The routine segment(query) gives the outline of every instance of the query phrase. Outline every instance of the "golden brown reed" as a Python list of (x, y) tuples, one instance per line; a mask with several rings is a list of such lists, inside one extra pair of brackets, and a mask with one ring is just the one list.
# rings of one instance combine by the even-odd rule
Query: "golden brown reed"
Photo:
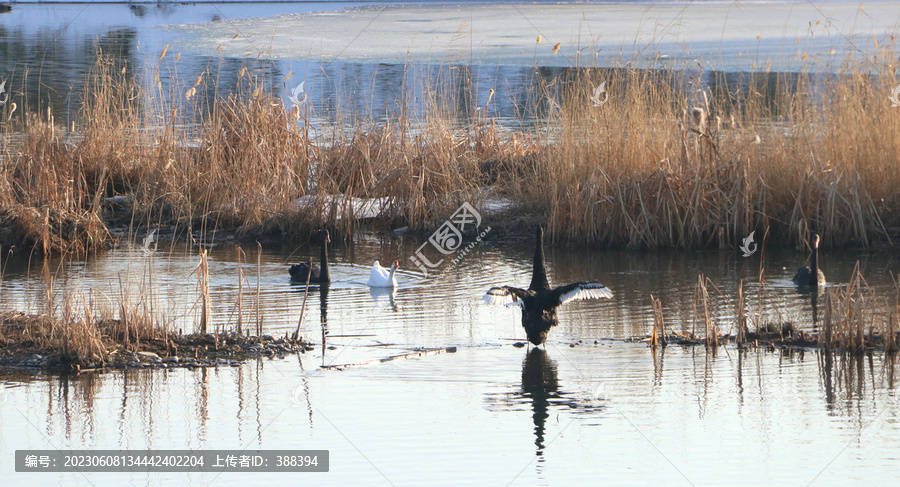
[[(793, 323), (783, 319), (786, 312), (772, 297), (772, 291), (762, 278), (754, 294), (759, 306), (747, 308), (748, 296), (742, 281), (738, 287), (737, 298), (734, 302), (708, 278), (699, 274), (692, 302), (692, 327), (690, 332), (671, 329), (668, 336), (663, 324), (663, 304), (651, 295), (653, 310), (653, 326), (649, 341), (651, 347), (669, 340), (682, 344), (702, 344), (711, 349), (734, 338), (737, 347), (768, 346), (816, 347), (835, 352), (859, 354), (880, 350), (887, 354), (896, 354), (900, 340), (900, 280), (894, 283), (893, 300), (883, 299), (869, 287), (860, 271), (858, 262), (847, 284), (834, 285), (807, 291), (813, 307), (811, 319), (803, 318), (804, 330), (796, 329)], [(726, 325), (721, 316), (733, 316), (731, 331), (720, 335), (718, 323)], [(709, 291), (710, 286), (716, 289), (719, 299), (711, 298)], [(698, 323), (706, 332), (702, 335), (698, 334)], [(749, 322), (755, 324), (755, 330), (748, 327)]]
[[(0, 182), (0, 245), (83, 253), (101, 248), (108, 235), (103, 223), (110, 216), (106, 198), (127, 195), (133, 225), (172, 224), (189, 231), (228, 227), (248, 236), (275, 232), (290, 238), (306, 235), (306, 228), (327, 225), (346, 234), (356, 228), (358, 207), (347, 197), (388, 199), (379, 221), (422, 228), (442, 221), (463, 201), (478, 203), (483, 185), (516, 202), (516, 210), (491, 226), (514, 225), (523, 215), (546, 221), (550, 238), (592, 245), (633, 248), (700, 248), (733, 246), (753, 230), (768, 231), (770, 245), (796, 244), (818, 231), (826, 245), (865, 245), (888, 241), (900, 224), (900, 118), (885, 97), (892, 91), (888, 52), (882, 64), (860, 63), (835, 75), (812, 77), (802, 73), (751, 73), (739, 82), (717, 73), (702, 92), (688, 72), (631, 68), (565, 70), (561, 76), (535, 85), (529, 108), (541, 122), (535, 130), (508, 131), (488, 115), (490, 106), (475, 106), (475, 84), (468, 80), (469, 96), (431, 84), (424, 86), (425, 114), (414, 120), (405, 94), (398, 109), (383, 122), (311, 122), (310, 106), (288, 107), (274, 94), (265, 72), (244, 68), (231, 94), (216, 97), (217, 84), (210, 72), (177, 82), (177, 61), (171, 61), (167, 94), (158, 72), (149, 94), (120, 66), (101, 54), (87, 81), (78, 123), (70, 133), (57, 125), (51, 113), (16, 113), (4, 128)], [(594, 87), (606, 81), (608, 100), (599, 107), (589, 101)], [(19, 143), (12, 142), (14, 133), (25, 134)]]
[[(252, 336), (249, 328), (241, 329), (241, 316), (243, 312), (243, 285), (239, 289), (236, 305), (239, 315), (236, 321), (233, 316), (214, 316), (211, 310), (209, 292), (209, 270), (206, 251), (199, 253), (199, 262), (192, 274), (197, 274), (199, 293), (195, 309), (199, 308), (197, 328), (184, 335), (181, 330), (173, 330), (165, 311), (158, 306), (158, 291), (154, 291), (154, 267), (151, 263), (153, 253), (146, 255), (146, 267), (139, 278), (119, 278), (119, 290), (111, 297), (101, 291), (69, 289), (60, 297), (55, 287), (56, 279), (45, 258), (42, 270), (46, 308), (37, 314), (6, 311), (0, 312), (0, 348), (4, 348), (9, 357), (42, 354), (52, 359), (51, 367), (98, 368), (123, 359), (120, 352), (150, 351), (151, 355), (176, 356), (179, 345), (194, 344), (217, 351), (221, 342), (240, 342), (246, 345), (272, 338), (264, 336), (259, 314), (260, 292), (259, 281), (255, 292), (249, 291), (257, 312), (256, 335)], [(237, 272), (238, 279), (243, 280), (246, 274), (240, 266)], [(65, 263), (59, 262), (59, 270), (64, 269)], [(208, 333), (214, 325), (217, 333)]]
[(824, 317), (822, 332), (818, 338), (820, 346), (855, 353), (862, 353), (874, 347), (882, 347), (887, 354), (897, 352), (898, 335), (897, 314), (897, 296), (900, 296), (900, 283), (895, 283), (895, 295), (893, 303), (883, 299), (870, 288), (861, 273), (858, 261), (847, 284), (826, 288), (824, 296)]
[[(587, 101), (593, 75), (578, 72), (561, 97), (559, 112), (563, 131), (553, 149), (542, 154), (541, 170), (551, 227), (563, 237), (588, 243), (637, 248), (675, 247), (680, 248), (733, 245), (753, 230), (769, 230), (770, 242), (785, 244), (800, 241), (815, 227), (831, 245), (869, 244), (872, 239), (886, 240), (888, 227), (896, 226), (897, 191), (890, 189), (900, 183), (897, 171), (890, 171), (900, 158), (896, 121), (877, 127), (873, 120), (897, 119), (883, 95), (891, 92), (879, 78), (859, 75), (837, 76), (812, 82), (806, 75), (787, 80), (763, 74), (749, 75), (748, 88), (725, 96), (703, 92), (693, 97), (681, 94), (690, 89), (669, 78), (671, 73), (626, 69), (605, 72), (610, 101), (597, 109)], [(760, 103), (760, 92), (773, 92), (771, 105)], [(717, 114), (719, 122), (706, 124), (706, 113)], [(808, 96), (814, 88), (818, 97)]]

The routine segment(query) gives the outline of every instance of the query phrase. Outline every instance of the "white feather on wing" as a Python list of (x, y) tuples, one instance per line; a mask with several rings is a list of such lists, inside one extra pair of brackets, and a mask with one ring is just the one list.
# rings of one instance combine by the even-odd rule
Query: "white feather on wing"
[(521, 307), (524, 306), (523, 301), (516, 296), (509, 288), (504, 286), (505, 287), (494, 287), (489, 289), (483, 297), (486, 304), (493, 305), (517, 306)]
[(573, 283), (573, 289), (560, 295), (559, 305), (571, 301), (578, 300), (612, 298), (613, 294), (608, 288), (601, 284), (591, 282)]

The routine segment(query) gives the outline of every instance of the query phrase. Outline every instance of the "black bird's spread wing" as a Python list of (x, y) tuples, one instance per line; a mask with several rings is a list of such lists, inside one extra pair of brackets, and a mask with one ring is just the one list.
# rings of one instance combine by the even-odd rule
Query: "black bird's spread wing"
[(509, 306), (516, 305), (522, 307), (524, 306), (523, 299), (530, 294), (528, 291), (518, 288), (507, 286), (490, 288), (483, 297), (484, 301), (488, 304), (495, 305), (504, 305)]
[(608, 288), (601, 284), (594, 282), (577, 282), (568, 285), (557, 287), (552, 291), (554, 298), (558, 299), (558, 304), (563, 304), (570, 301), (579, 300), (608, 298), (612, 298), (613, 294)]

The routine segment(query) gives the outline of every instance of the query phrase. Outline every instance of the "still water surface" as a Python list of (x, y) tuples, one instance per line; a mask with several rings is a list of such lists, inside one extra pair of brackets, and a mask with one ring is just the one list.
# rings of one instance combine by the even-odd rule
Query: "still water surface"
[[(45, 485), (50, 478), (67, 485), (113, 485), (130, 484), (242, 485), (249, 481), (285, 481), (285, 474), (13, 474), (12, 450), (29, 448), (156, 449), (330, 449), (330, 473), (303, 474), (304, 481), (327, 485), (366, 484), (568, 485), (607, 481), (617, 484), (829, 484), (870, 481), (876, 484), (899, 473), (900, 405), (894, 380), (898, 365), (879, 354), (853, 359), (815, 351), (739, 352), (729, 347), (712, 356), (701, 347), (670, 347), (655, 357), (645, 344), (620, 340), (646, 334), (651, 326), (650, 293), (663, 299), (670, 328), (690, 330), (693, 285), (702, 271), (732, 300), (740, 277), (749, 288), (751, 307), (758, 287), (759, 255), (743, 258), (736, 252), (672, 253), (619, 253), (553, 247), (546, 250), (551, 283), (596, 279), (615, 290), (613, 300), (570, 303), (560, 310), (560, 323), (542, 349), (514, 348), (512, 342), (524, 339), (519, 310), (484, 305), (479, 297), (493, 284), (528, 285), (532, 243), (490, 240), (474, 248), (460, 263), (429, 277), (405, 269), (396, 293), (372, 293), (365, 284), (372, 260), (405, 262), (420, 244), (418, 236), (361, 233), (352, 245), (336, 243), (331, 254), (333, 282), (324, 293), (313, 287), (304, 316), (303, 333), (317, 348), (299, 357), (254, 360), (241, 366), (199, 370), (138, 370), (66, 378), (8, 371), (1, 376), (0, 470), (18, 485)], [(66, 289), (92, 296), (95, 309), (137, 297), (169, 327), (191, 329), (197, 315), (196, 249), (167, 246), (147, 255), (135, 244), (84, 262), (53, 262), (57, 312)], [(295, 329), (303, 299), (303, 287), (290, 284), (286, 265), (318, 253), (311, 247), (263, 249), (257, 268), (255, 247), (238, 264), (236, 245), (219, 245), (209, 254), (214, 323), (229, 328), (236, 322), (239, 267), (244, 271), (244, 324), (254, 323), (257, 274), (262, 291), (259, 310), (267, 334), (280, 335)], [(781, 252), (767, 255), (768, 298), (799, 327), (810, 328), (808, 300), (788, 282), (801, 253)], [(6, 267), (0, 295), (2, 309), (46, 310), (46, 283), (38, 263), (11, 261)], [(831, 281), (841, 281), (858, 258), (875, 293), (886, 293), (897, 262), (881, 254), (823, 252), (821, 260)], [(326, 371), (320, 365), (350, 364), (397, 355), (423, 347), (457, 347), (457, 352)], [(721, 330), (728, 330), (734, 317), (722, 298), (714, 294), (713, 310)]]
[[(331, 124), (361, 124), (405, 117), (418, 124), (434, 113), (433, 98), (436, 94), (442, 104), (441, 116), (465, 129), (488, 118), (508, 129), (542, 127), (552, 114), (566, 80), (576, 72), (593, 73), (597, 80), (618, 78), (611, 71), (635, 68), (621, 65), (638, 55), (620, 47), (604, 50), (601, 57), (589, 62), (570, 56), (566, 62), (519, 58), (480, 63), (466, 57), (458, 45), (435, 45), (439, 61), (388, 58), (371, 61), (343, 58), (339, 52), (315, 59), (299, 45), (273, 56), (262, 39), (241, 55), (193, 47), (191, 39), (205, 35), (225, 44), (234, 35), (242, 36), (245, 18), (255, 30), (270, 27), (282, 37), (290, 34), (278, 24), (305, 13), (365, 8), (366, 2), (188, 3), (163, 2), (142, 4), (116, 3), (17, 3), (11, 12), (0, 15), (0, 80), (5, 80), (10, 99), (19, 107), (12, 124), (27, 111), (53, 114), (57, 123), (67, 128), (78, 121), (85, 83), (99, 53), (109, 57), (114, 67), (141, 88), (142, 101), (136, 105), (144, 111), (149, 124), (176, 109), (188, 121), (231, 92), (245, 86), (252, 77), (290, 106), (289, 95), (303, 81), (309, 102), (308, 122), (327, 135)], [(746, 56), (718, 56), (714, 64), (699, 65), (694, 57), (637, 62), (652, 78), (676, 91), (696, 94), (697, 87), (706, 89), (713, 102), (728, 106), (736, 91), (758, 95), (775, 116), (781, 112), (776, 87), (796, 92), (799, 78), (808, 76), (814, 85), (823, 76), (807, 66), (789, 64), (783, 69), (763, 70), (766, 54), (751, 64)], [(184, 26), (200, 29), (216, 25), (225, 26), (229, 35), (189, 33)], [(766, 52), (770, 57), (779, 53), (783, 42), (778, 40)], [(195, 96), (187, 103), (184, 95), (200, 79)], [(354, 41), (353, 33), (340, 32), (349, 47)], [(464, 19), (458, 43), (466, 43)], [(654, 12), (649, 12), (646, 23), (653, 24)], [(519, 16), (513, 4), (507, 13)], [(731, 58), (741, 62), (721, 64)], [(555, 2), (544, 2), (551, 10)], [(379, 16), (372, 10), (372, 22)]]

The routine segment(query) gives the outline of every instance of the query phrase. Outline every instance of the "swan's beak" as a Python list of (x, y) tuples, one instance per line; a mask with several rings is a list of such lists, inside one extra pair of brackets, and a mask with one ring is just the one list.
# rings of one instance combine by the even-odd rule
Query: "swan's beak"
[(393, 263), (393, 264), (395, 268), (399, 268), (399, 261), (397, 260), (396, 259)]

